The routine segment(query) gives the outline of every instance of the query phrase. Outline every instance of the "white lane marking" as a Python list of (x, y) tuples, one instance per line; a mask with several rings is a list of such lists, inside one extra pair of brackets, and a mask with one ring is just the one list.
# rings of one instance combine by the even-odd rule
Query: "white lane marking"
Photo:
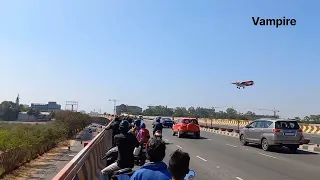
[(215, 166), (219, 169), (221, 167), (217, 166)]
[(195, 156), (198, 158), (204, 161), (208, 161), (207, 160), (199, 156)]
[(163, 139), (167, 142), (170, 140), (167, 139)]
[(234, 147), (238, 147), (237, 146), (229, 144), (225, 144), (228, 146)]
[(243, 180), (243, 179), (239, 177), (234, 177), (239, 180)]
[(176, 144), (177, 147), (183, 149), (181, 146), (177, 145)]
[(76, 155), (70, 154), (67, 156), (74, 157)]
[(272, 158), (276, 158), (276, 157), (266, 154), (260, 153), (260, 155), (266, 156)]
[(248, 151), (250, 149), (244, 149)]
[(211, 139), (205, 139), (208, 140), (213, 140)]

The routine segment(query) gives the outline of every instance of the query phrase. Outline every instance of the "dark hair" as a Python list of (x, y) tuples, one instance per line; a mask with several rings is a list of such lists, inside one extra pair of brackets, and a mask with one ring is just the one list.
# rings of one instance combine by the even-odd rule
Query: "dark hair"
[(166, 145), (164, 141), (163, 141), (160, 139), (152, 138), (148, 141), (147, 146), (147, 153), (148, 159), (152, 162), (162, 162), (165, 156)]
[(188, 153), (184, 152), (179, 149), (177, 149), (177, 150), (173, 152), (169, 161), (169, 164), (168, 169), (172, 174), (172, 176), (176, 179), (183, 179), (185, 176), (189, 171), (189, 169), (190, 157)]
[(129, 131), (130, 125), (128, 121), (124, 120), (120, 122), (122, 123), (119, 124), (119, 129), (121, 133), (127, 133)]

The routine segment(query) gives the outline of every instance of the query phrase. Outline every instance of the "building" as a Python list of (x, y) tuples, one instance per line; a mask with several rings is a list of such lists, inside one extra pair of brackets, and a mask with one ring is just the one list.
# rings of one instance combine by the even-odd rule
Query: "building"
[(28, 113), (26, 112), (19, 112), (17, 120), (20, 121), (49, 121), (51, 120), (51, 116), (49, 112), (42, 112), (36, 116), (32, 115), (28, 115)]
[(124, 113), (133, 114), (135, 115), (142, 114), (142, 108), (137, 106), (131, 106), (123, 104), (122, 104), (118, 106), (116, 106), (116, 113), (119, 114)]
[(87, 114), (86, 111), (82, 110), (81, 109), (80, 113), (85, 114)]
[(31, 104), (31, 108), (34, 109), (39, 110), (41, 112), (47, 112), (61, 110), (61, 105), (56, 103), (57, 102), (48, 102), (47, 104), (33, 103)]

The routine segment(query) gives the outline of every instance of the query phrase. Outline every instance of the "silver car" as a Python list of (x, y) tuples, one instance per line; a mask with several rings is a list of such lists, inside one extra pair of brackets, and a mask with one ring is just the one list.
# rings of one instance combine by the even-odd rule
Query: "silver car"
[(296, 120), (282, 119), (259, 119), (252, 122), (240, 130), (240, 140), (242, 145), (247, 145), (248, 143), (252, 143), (261, 145), (263, 150), (267, 151), (273, 146), (279, 146), (277, 147), (283, 146), (287, 147), (292, 153), (295, 153), (299, 147), (299, 145), (303, 144), (304, 139), (302, 130)]

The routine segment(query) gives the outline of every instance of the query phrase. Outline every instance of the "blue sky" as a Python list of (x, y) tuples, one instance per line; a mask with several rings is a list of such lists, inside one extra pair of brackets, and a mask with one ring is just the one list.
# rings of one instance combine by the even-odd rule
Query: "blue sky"
[[(66, 100), (74, 100), (79, 102), (79, 108), (88, 111), (95, 109), (112, 112), (112, 104), (108, 99), (118, 99), (120, 103), (143, 106), (161, 104), (171, 106), (232, 106), (242, 111), (252, 108), (279, 109), (284, 117), (302, 116), (319, 113), (320, 96), (319, 73), (320, 57), (319, 34), (320, 30), (317, 9), (320, 5), (318, 1), (252, 1), (209, 0), (197, 1), (186, 0), (140, 1), (108, 1), (104, 0), (88, 1), (81, 0), (23, 1), (10, 0), (0, 2), (0, 65), (1, 87), (0, 100), (13, 100), (19, 92), (22, 103), (56, 101), (64, 106)], [(279, 28), (254, 26), (251, 17), (258, 16), (269, 18), (280, 18), (284, 16), (297, 19), (297, 25)], [(243, 80), (255, 80), (255, 86), (240, 90), (229, 83)], [(257, 111), (255, 112), (267, 114), (271, 112)]]

